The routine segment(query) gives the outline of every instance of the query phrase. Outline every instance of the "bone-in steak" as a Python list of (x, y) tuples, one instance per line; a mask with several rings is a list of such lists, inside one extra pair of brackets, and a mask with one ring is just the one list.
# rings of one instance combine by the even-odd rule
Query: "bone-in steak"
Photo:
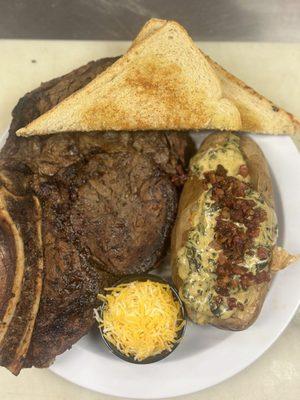
[[(36, 284), (29, 284), (25, 278), (19, 291), (21, 302), (28, 297), (29, 307), (26, 312), (20, 303), (11, 313), (9, 325), (0, 347), (0, 362), (15, 373), (19, 373), (20, 368), (33, 366), (42, 367), (48, 366), (56, 356), (66, 350), (88, 331), (93, 323), (92, 311), (96, 304), (96, 294), (125, 274), (147, 271), (157, 265), (165, 254), (177, 206), (177, 189), (174, 182), (178, 183), (183, 172), (186, 137), (181, 134), (169, 132), (121, 133), (111, 132), (58, 134), (45, 137), (17, 138), (14, 131), (25, 125), (86, 84), (116, 59), (105, 59), (90, 63), (62, 77), (43, 84), (37, 89), (23, 97), (15, 107), (9, 137), (0, 155), (0, 180), (4, 190), (24, 202), (24, 221), (20, 223), (20, 205), (18, 211), (10, 210), (11, 224), (15, 226), (24, 246), (25, 269), (29, 280), (35, 279)], [(5, 315), (9, 301), (14, 295), (12, 288), (16, 266), (16, 253), (10, 231), (12, 227), (3, 222), (0, 226), (0, 273), (6, 280), (0, 287), (4, 294), (0, 294), (0, 319)], [(29, 256), (39, 242), (32, 237), (36, 216), (34, 207), (26, 207), (26, 202), (37, 202), (41, 210), (42, 247), (44, 272), (43, 285), (38, 314), (36, 307), (38, 296), (38, 278), (41, 270), (40, 259)], [(26, 319), (30, 313), (31, 324), (18, 323), (20, 311)], [(27, 330), (26, 342), (21, 341), (27, 326), (34, 325), (33, 335)], [(18, 348), (22, 348), (22, 355), (16, 353)]]
[(1, 232), (5, 238), (10, 238), (10, 242), (2, 243), (1, 254), (7, 254), (12, 251), (15, 258), (13, 263), (10, 257), (4, 256), (1, 260), (1, 268), (5, 267), (1, 278), (7, 281), (11, 279), (10, 273), (13, 269), (13, 278), (7, 286), (10, 290), (10, 295), (6, 295), (6, 305), (4, 313), (1, 318), (0, 329), (0, 362), (14, 373), (18, 374), (22, 366), (30, 344), (35, 321), (39, 306), (42, 287), (43, 256), (42, 251), (41, 218), (41, 209), (38, 199), (34, 196), (15, 196), (2, 187), (0, 191), (0, 215), (2, 228)]

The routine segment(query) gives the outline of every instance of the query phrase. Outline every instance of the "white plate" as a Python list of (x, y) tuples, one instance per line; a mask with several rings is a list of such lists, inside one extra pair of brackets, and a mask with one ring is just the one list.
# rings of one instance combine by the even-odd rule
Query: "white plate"
[[(96, 329), (83, 338), (69, 351), (58, 357), (50, 369), (57, 374), (72, 382), (89, 389), (110, 395), (133, 398), (150, 399), (177, 396), (192, 393), (212, 386), (232, 376), (251, 364), (271, 346), (290, 322), (300, 302), (300, 263), (277, 274), (273, 282), (262, 311), (255, 324), (244, 332), (229, 332), (210, 327), (201, 327), (189, 323), (186, 334), (180, 346), (165, 360), (149, 365), (136, 365), (127, 363), (110, 354), (102, 342)], [(289, 137), (252, 136), (264, 152), (269, 162), (273, 177), (280, 231), (279, 244), (283, 244), (290, 252), (300, 253), (299, 235), (300, 211), (299, 203), (300, 197), (300, 159), (298, 151)], [(198, 145), (206, 135), (194, 135)], [(164, 275), (168, 273), (167, 266)]]

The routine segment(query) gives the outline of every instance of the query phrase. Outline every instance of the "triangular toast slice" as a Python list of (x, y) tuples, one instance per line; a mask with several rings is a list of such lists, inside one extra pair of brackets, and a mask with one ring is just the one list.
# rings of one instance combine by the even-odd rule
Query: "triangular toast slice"
[(69, 131), (133, 130), (165, 130), (212, 129), (237, 130), (241, 128), (241, 121), (239, 112), (234, 104), (229, 100), (223, 97), (220, 82), (209, 63), (183, 28), (176, 22), (168, 21), (146, 38), (132, 48), (121, 58), (109, 68), (98, 76), (82, 89), (76, 92), (64, 100), (51, 110), (16, 132), (21, 136), (40, 135)]
[[(205, 56), (221, 82), (223, 96), (231, 100), (238, 107), (241, 117), (243, 131), (271, 134), (289, 134), (300, 133), (300, 123), (298, 119), (291, 114), (280, 108), (248, 86), (243, 82), (228, 72), (206, 55)], [(154, 33), (158, 29), (165, 25), (168, 21), (159, 19), (150, 19), (144, 26), (134, 41), (132, 47), (140, 43)]]

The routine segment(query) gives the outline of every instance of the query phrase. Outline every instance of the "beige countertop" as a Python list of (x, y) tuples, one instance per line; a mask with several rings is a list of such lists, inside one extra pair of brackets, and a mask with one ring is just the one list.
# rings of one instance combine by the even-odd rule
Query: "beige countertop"
[[(0, 133), (9, 125), (11, 111), (18, 99), (26, 92), (38, 86), (42, 82), (62, 74), (93, 59), (121, 54), (129, 45), (125, 42), (40, 41), (0, 40), (1, 61), (0, 66)], [(225, 67), (259, 91), (287, 110), (300, 116), (300, 44), (238, 43), (201, 43), (202, 48)], [(269, 350), (250, 367), (225, 382), (201, 392), (183, 397), (190, 400), (195, 399), (212, 400), (216, 399), (229, 400), (246, 400), (250, 399), (295, 400), (300, 398), (300, 309), (283, 334)], [(109, 397), (83, 389), (64, 380), (47, 370), (32, 369), (24, 371), (16, 378), (4, 369), (0, 367), (0, 400), (32, 400), (36, 399), (63, 400), (108, 399)]]

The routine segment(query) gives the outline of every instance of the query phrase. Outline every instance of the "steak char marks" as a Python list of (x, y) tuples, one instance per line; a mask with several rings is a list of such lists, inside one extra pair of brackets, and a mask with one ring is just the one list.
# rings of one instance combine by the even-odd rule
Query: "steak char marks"
[[(0, 336), (0, 363), (16, 374), (24, 367), (45, 367), (51, 364), (55, 357), (69, 348), (90, 329), (93, 323), (93, 309), (97, 304), (96, 296), (105, 286), (110, 285), (125, 274), (144, 272), (158, 265), (165, 253), (176, 212), (178, 194), (174, 182), (178, 182), (183, 174), (186, 139), (182, 134), (167, 132), (142, 132), (69, 133), (38, 137), (22, 138), (15, 135), (16, 130), (50, 109), (63, 99), (82, 87), (113, 63), (117, 59), (103, 59), (86, 65), (66, 75), (43, 84), (37, 89), (21, 98), (13, 112), (13, 118), (8, 139), (0, 155), (0, 182), (5, 193), (18, 199), (20, 206), (28, 202), (33, 205), (25, 211), (23, 224), (19, 224), (20, 213), (10, 210), (11, 223), (16, 229), (24, 248), (22, 255), (26, 277), (19, 288), (20, 301), (14, 310), (7, 309), (8, 302), (15, 296), (12, 289), (16, 266), (15, 245), (7, 246), (13, 239), (8, 234), (7, 221), (0, 224), (1, 242), (0, 271), (7, 283), (0, 298), (1, 319), (6, 312), (9, 322), (5, 329), (2, 342)], [(20, 303), (28, 297), (31, 324), (18, 324), (18, 313), (23, 312)], [(40, 224), (41, 241), (31, 236), (39, 231), (30, 227), (30, 222)], [(12, 334), (25, 342), (20, 345), (10, 338)], [(42, 291), (39, 295), (42, 269), (43, 273)], [(35, 280), (36, 284), (29, 284), (26, 279)], [(37, 255), (35, 259), (30, 253), (31, 249)], [(41, 213), (41, 218), (36, 218), (37, 210)], [(1, 211), (6, 215), (5, 205)]]

